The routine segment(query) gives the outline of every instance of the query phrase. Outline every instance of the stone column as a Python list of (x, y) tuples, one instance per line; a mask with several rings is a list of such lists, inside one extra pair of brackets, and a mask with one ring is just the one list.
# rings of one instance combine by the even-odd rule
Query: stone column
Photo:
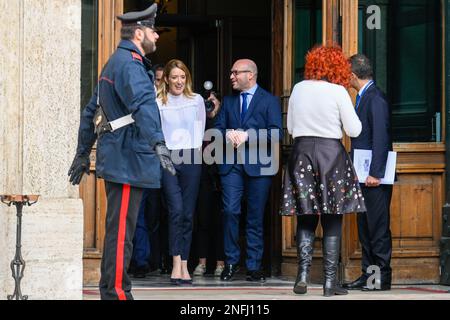
[[(22, 291), (32, 299), (82, 299), (83, 212), (82, 203), (78, 195), (78, 188), (71, 187), (68, 182), (67, 173), (76, 148), (76, 139), (80, 113), (81, 14), (81, 0), (0, 0), (0, 182), (0, 194), (41, 194), (38, 204), (24, 208), (23, 227), (23, 256), (26, 262), (25, 274), (22, 283)], [(0, 252), (7, 253), (0, 255), (0, 299), (4, 299), (15, 290), (9, 264), (14, 255), (15, 235), (15, 208), (6, 208), (3, 204), (0, 208)]]

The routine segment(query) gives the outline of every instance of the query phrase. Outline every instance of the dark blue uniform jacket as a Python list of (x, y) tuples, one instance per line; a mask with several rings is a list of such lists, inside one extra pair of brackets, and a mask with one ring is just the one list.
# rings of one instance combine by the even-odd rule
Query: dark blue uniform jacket
[(97, 95), (100, 95), (100, 103), (110, 121), (132, 114), (135, 123), (119, 129), (114, 132), (103, 134), (97, 142), (96, 169), (97, 176), (111, 182), (126, 184), (137, 187), (148, 188), (160, 188), (161, 169), (159, 160), (154, 151), (155, 144), (164, 142), (159, 113), (155, 98), (155, 92), (153, 75), (150, 70), (150, 63), (139, 51), (131, 41), (123, 40), (102, 71), (99, 83), (92, 98), (82, 113), (80, 127), (77, 154), (89, 155), (97, 137), (94, 133), (93, 119), (97, 105)]

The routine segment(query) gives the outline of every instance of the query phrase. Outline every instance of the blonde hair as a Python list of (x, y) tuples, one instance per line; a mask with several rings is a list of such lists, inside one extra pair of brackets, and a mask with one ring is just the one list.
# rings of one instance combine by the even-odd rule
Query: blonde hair
[(168, 101), (169, 85), (167, 81), (170, 76), (171, 71), (176, 68), (180, 69), (185, 73), (186, 77), (186, 82), (183, 94), (188, 97), (194, 97), (195, 95), (192, 89), (192, 79), (190, 71), (182, 61), (174, 59), (167, 63), (164, 69), (164, 78), (161, 82), (158, 88), (158, 98), (162, 100), (162, 105), (166, 105)]

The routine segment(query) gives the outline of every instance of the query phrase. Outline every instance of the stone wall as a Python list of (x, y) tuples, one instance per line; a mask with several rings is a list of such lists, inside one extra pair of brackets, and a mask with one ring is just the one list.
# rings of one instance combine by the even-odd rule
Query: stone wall
[[(70, 186), (67, 177), (67, 172), (75, 151), (80, 109), (81, 13), (81, 0), (0, 0), (0, 190), (0, 194), (38, 194), (42, 196), (35, 206), (24, 208), (23, 243), (23, 257), (27, 263), (22, 283), (23, 293), (29, 295), (30, 299), (82, 299), (83, 209), (78, 196), (78, 189)], [(0, 299), (5, 299), (14, 289), (9, 264), (14, 255), (16, 210), (2, 205), (0, 209), (0, 252), (8, 253), (0, 255)]]

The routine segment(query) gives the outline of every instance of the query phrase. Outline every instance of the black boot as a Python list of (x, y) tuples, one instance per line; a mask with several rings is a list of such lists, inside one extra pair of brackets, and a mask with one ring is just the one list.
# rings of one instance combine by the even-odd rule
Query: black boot
[(324, 297), (331, 297), (335, 295), (347, 295), (348, 291), (342, 288), (337, 282), (337, 274), (339, 258), (340, 248), (340, 237), (323, 237), (323, 261), (325, 282), (324, 283)]
[(307, 294), (307, 284), (309, 280), (310, 266), (311, 268), (313, 250), (314, 240), (315, 235), (312, 231), (302, 230), (297, 233), (298, 267), (298, 271), (296, 280), (293, 291), (297, 294)]

